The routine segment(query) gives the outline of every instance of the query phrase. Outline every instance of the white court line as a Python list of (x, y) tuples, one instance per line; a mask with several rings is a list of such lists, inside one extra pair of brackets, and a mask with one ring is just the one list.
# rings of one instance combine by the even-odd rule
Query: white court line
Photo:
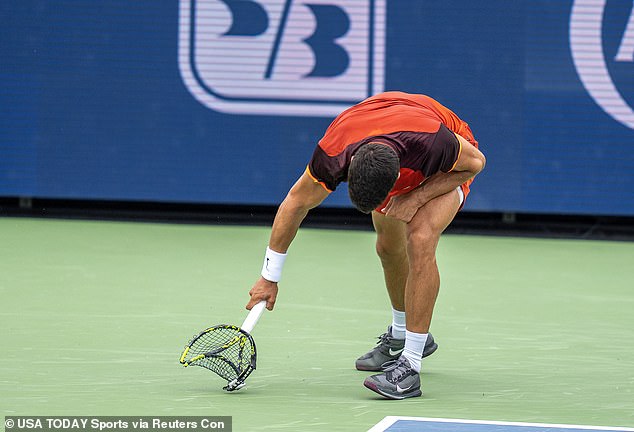
[(580, 425), (558, 424), (537, 423), (515, 422), (491, 421), (457, 419), (435, 418), (387, 416), (369, 430), (367, 432), (383, 432), (399, 420), (427, 422), (452, 423), (469, 424), (480, 424), (510, 426), (541, 427), (546, 428), (577, 429), (600, 431), (634, 432), (634, 428), (620, 427), (611, 427)]

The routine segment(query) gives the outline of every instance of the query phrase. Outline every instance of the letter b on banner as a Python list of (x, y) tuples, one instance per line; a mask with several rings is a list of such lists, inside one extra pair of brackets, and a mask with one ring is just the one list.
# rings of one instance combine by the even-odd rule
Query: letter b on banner
[(223, 112), (243, 114), (334, 116), (344, 109), (384, 88), (385, 0), (180, 0), (179, 32), (179, 67), (185, 84), (194, 97), (211, 109)]

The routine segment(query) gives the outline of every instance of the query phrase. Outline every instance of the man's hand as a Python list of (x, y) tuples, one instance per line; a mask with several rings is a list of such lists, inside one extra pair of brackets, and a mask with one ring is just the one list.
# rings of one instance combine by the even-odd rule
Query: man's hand
[(275, 304), (278, 291), (278, 285), (276, 282), (272, 282), (260, 277), (249, 292), (250, 300), (246, 306), (246, 310), (251, 310), (253, 306), (263, 300), (267, 301), (266, 307), (269, 311), (273, 310)]
[(385, 209), (385, 214), (390, 217), (400, 220), (406, 223), (409, 223), (422, 205), (414, 190), (412, 193), (392, 197)]

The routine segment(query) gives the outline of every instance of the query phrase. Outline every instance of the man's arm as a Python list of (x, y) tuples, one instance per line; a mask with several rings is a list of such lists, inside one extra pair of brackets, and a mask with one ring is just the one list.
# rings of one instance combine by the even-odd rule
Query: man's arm
[[(269, 242), (269, 249), (282, 254), (286, 253), (308, 211), (317, 206), (330, 194), (326, 189), (316, 182), (305, 172), (297, 181), (288, 193), (286, 197), (279, 207), (274, 220)], [(277, 282), (269, 281), (261, 276), (249, 292), (251, 298), (245, 307), (249, 310), (256, 304), (263, 300), (267, 300), (267, 309), (272, 310), (275, 303), (278, 289)]]
[(437, 197), (445, 194), (453, 190), (475, 176), (484, 169), (486, 162), (485, 156), (474, 146), (462, 137), (456, 134), (461, 146), (460, 153), (453, 169), (447, 173), (440, 172), (433, 175), (417, 188), (411, 192), (401, 195), (392, 198), (386, 208), (386, 215), (392, 217), (399, 219), (407, 223), (409, 223), (418, 210), (428, 202)]

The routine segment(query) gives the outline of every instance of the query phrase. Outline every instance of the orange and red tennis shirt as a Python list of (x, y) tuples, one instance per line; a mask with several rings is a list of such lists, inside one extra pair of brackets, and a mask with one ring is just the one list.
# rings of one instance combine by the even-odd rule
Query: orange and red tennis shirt
[[(455, 134), (459, 134), (477, 148), (478, 144), (467, 123), (462, 120), (453, 112), (429, 96), (399, 92), (384, 92), (371, 97), (344, 111), (334, 119), (319, 142), (307, 167), (308, 174), (329, 191), (334, 191), (341, 182), (347, 181), (348, 169), (352, 156), (360, 146), (370, 142), (387, 144), (396, 151), (400, 160), (400, 176), (384, 203), (377, 207), (377, 211), (381, 211), (392, 196), (407, 193), (421, 184), (430, 176), (441, 171), (449, 172), (454, 168), (460, 153), (460, 143)], [(469, 192), (470, 181), (461, 186), (466, 198)]]

